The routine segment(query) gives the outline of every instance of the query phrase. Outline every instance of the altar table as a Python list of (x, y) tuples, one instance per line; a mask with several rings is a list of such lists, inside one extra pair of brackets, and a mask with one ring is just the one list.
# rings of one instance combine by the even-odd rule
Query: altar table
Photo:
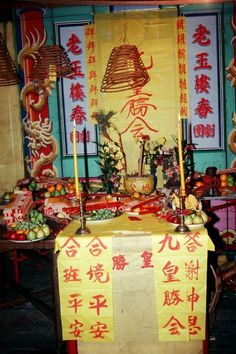
[[(196, 261), (196, 256), (198, 252), (194, 246), (194, 237), (204, 245), (204, 258), (199, 263), (205, 267), (204, 274), (198, 274), (201, 280), (199, 296), (204, 302), (197, 311), (201, 321), (205, 321), (206, 277), (207, 250), (215, 250), (204, 227), (197, 227), (184, 234), (175, 232), (175, 226), (152, 215), (147, 215), (135, 217), (124, 214), (107, 222), (88, 222), (87, 226), (92, 233), (85, 235), (74, 235), (80, 224), (77, 220), (72, 222), (56, 237), (55, 251), (59, 251), (58, 262), (59, 287), (63, 333), (64, 340), (77, 340), (78, 352), (82, 354), (137, 354), (167, 353), (172, 354), (180, 353), (185, 354), (202, 354), (205, 333), (199, 333), (199, 339), (194, 339), (195, 328), (201, 329), (196, 325), (192, 332), (192, 337), (184, 319), (197, 316), (186, 316), (186, 308), (182, 308), (183, 313), (177, 309), (165, 310), (160, 294), (167, 293), (170, 288), (166, 287), (162, 278), (158, 278), (159, 271), (164, 269), (163, 264), (175, 265), (175, 269), (180, 269), (183, 264), (191, 264)], [(168, 331), (165, 325), (166, 319), (171, 318), (176, 320), (180, 319), (185, 324), (177, 335), (167, 337), (168, 333), (177, 334), (173, 322)], [(183, 287), (180, 291), (181, 296), (198, 286), (195, 277), (184, 282)], [(179, 243), (182, 248), (187, 245), (189, 239), (192, 249), (191, 258), (184, 258), (177, 246)], [(90, 323), (103, 324), (105, 329), (101, 338)], [(160, 251), (165, 245), (172, 249), (161, 259)], [(96, 299), (98, 304), (101, 294), (105, 295), (100, 309), (96, 308)], [(180, 298), (176, 297), (175, 302), (181, 307)], [(92, 264), (93, 258), (89, 252), (96, 256), (96, 262)], [(95, 311), (99, 316), (104, 311), (103, 318), (94, 316)], [(165, 275), (171, 277), (170, 268)], [(72, 272), (74, 276), (71, 286), (70, 282)], [(177, 290), (178, 286), (174, 283), (173, 289)], [(93, 270), (96, 263), (97, 273)]]
[[(58, 354), (64, 353), (65, 349), (65, 342), (62, 341), (61, 328), (59, 305), (58, 283), (57, 266), (57, 255), (54, 251), (55, 245), (55, 233), (53, 232), (50, 236), (43, 240), (36, 242), (15, 242), (8, 240), (4, 237), (6, 230), (1, 224), (0, 227), (0, 273), (1, 287), (5, 282), (10, 283), (23, 298), (30, 302), (49, 318), (49, 319), (53, 321), (55, 326), (56, 346), (56, 350)], [(38, 297), (41, 294), (34, 293), (27, 288), (22, 283), (18, 284), (12, 278), (6, 277), (6, 272), (4, 270), (5, 257), (12, 251), (19, 251), (30, 259), (33, 259), (49, 267), (49, 270), (51, 274), (51, 291), (53, 299), (53, 307), (50, 307)], [(55, 232), (61, 228), (60, 224), (56, 225), (54, 223), (53, 228)], [(48, 257), (42, 256), (37, 252), (39, 251), (48, 252)], [(34, 287), (34, 278), (32, 278), (32, 290)], [(4, 304), (1, 304), (1, 308), (4, 308)], [(10, 302), (14, 305), (14, 300)]]

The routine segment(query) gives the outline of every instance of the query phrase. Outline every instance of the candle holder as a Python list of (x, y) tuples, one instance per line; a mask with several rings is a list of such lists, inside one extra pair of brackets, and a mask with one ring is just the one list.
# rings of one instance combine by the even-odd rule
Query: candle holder
[(184, 220), (184, 215), (185, 199), (185, 195), (181, 194), (179, 197), (180, 203), (180, 211), (179, 216), (180, 222), (178, 226), (176, 227), (175, 231), (178, 232), (184, 233), (190, 231), (187, 225), (185, 225)]
[(86, 219), (84, 213), (83, 198), (81, 194), (80, 195), (79, 199), (80, 213), (80, 221), (81, 225), (77, 230), (75, 233), (77, 235), (83, 235), (91, 233), (90, 229), (87, 227), (86, 226)]

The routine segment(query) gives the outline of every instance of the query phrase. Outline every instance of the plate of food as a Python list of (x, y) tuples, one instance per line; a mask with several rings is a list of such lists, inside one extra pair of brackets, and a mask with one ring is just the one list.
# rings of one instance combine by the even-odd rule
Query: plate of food
[(12, 242), (19, 243), (29, 243), (41, 241), (47, 238), (49, 236), (45, 236), (45, 237), (33, 239), (32, 240), (26, 239), (21, 240), (19, 239), (14, 239), (16, 240), (12, 239), (8, 239)]
[[(201, 211), (196, 211), (198, 212), (193, 211), (185, 215), (184, 216), (184, 224), (190, 228), (188, 229), (195, 229), (203, 226), (210, 221), (210, 219), (206, 213), (204, 211), (200, 210)], [(179, 217), (176, 215), (171, 215), (168, 220), (172, 225), (176, 227), (179, 223)]]
[(19, 222), (15, 227), (7, 230), (5, 235), (5, 239), (15, 242), (20, 242), (27, 243), (40, 241), (46, 238), (50, 235), (52, 231), (49, 226), (49, 225), (45, 224), (34, 226), (34, 229), (18, 228), (28, 224), (25, 223), (27, 222)]
[(87, 222), (90, 223), (104, 223), (109, 222), (120, 216), (123, 213), (117, 210), (115, 211), (113, 211), (109, 209), (97, 209), (99, 210), (94, 210), (90, 213), (85, 216)]
[(125, 213), (130, 216), (139, 216), (139, 211), (126, 211)]
[[(201, 223), (199, 224), (185, 224), (190, 230), (195, 229), (196, 229), (205, 225), (205, 223)], [(175, 227), (177, 227), (179, 224), (180, 223), (169, 223)]]

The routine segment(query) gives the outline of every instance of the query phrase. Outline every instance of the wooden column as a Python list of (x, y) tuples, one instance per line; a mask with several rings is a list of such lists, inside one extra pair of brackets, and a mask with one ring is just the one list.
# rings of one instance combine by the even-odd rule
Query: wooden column
[[(35, 122), (39, 121), (41, 127), (49, 117), (48, 97), (40, 110), (33, 109), (31, 103), (34, 102), (39, 103), (40, 95), (33, 90), (33, 82), (32, 73), (34, 62), (33, 56), (29, 56), (29, 53), (33, 54), (38, 48), (38, 46), (43, 44), (43, 38), (46, 40), (43, 20), (43, 16), (46, 10), (40, 7), (26, 7), (18, 10), (18, 14), (20, 19), (20, 23), (22, 42), (22, 47), (21, 56), (23, 59), (21, 64), (24, 75), (25, 85), (22, 89), (21, 94), (27, 91), (26, 100), (26, 108), (27, 121)], [(37, 150), (37, 154), (32, 154), (32, 148), (29, 149), (29, 157), (31, 161), (30, 168), (31, 176), (36, 177), (44, 174), (48, 175), (48, 171), (52, 171), (51, 175), (53, 175), (53, 161), (55, 158), (52, 153), (53, 145), (50, 143), (42, 146)], [(28, 88), (26, 90), (26, 84)], [(24, 50), (27, 46), (28, 48)]]

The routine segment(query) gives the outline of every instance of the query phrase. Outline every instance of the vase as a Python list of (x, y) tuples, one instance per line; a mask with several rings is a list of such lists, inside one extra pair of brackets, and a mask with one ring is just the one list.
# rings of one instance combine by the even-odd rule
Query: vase
[(153, 188), (155, 191), (157, 184), (157, 177), (156, 172), (157, 168), (156, 164), (152, 163), (150, 166), (150, 172), (153, 177), (153, 181), (154, 183)]
[(136, 192), (147, 195), (149, 194), (153, 191), (154, 187), (154, 180), (152, 175), (138, 176), (127, 175), (125, 176), (124, 177), (124, 188), (127, 193), (132, 194)]

